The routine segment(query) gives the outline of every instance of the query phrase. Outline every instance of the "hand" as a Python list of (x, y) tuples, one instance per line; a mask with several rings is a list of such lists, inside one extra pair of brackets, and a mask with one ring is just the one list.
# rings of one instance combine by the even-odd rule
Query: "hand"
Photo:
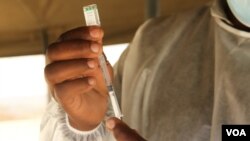
[[(100, 27), (93, 26), (91, 27), (82, 27), (71, 30), (61, 35), (57, 42), (54, 43), (49, 46), (46, 52), (46, 55), (48, 62), (47, 66), (45, 68), (45, 75), (46, 79), (51, 91), (52, 95), (55, 99), (62, 107), (68, 115), (70, 124), (75, 128), (79, 130), (90, 130), (96, 127), (103, 119), (105, 115), (107, 109), (108, 101), (108, 96), (107, 89), (104, 82), (100, 68), (98, 66), (99, 62), (98, 57), (102, 52), (102, 44), (103, 32)], [(111, 70), (110, 64), (109, 69)]]
[(106, 123), (107, 128), (112, 132), (117, 141), (147, 141), (141, 137), (136, 131), (132, 129), (123, 122), (120, 120), (116, 118), (111, 118), (107, 120)]

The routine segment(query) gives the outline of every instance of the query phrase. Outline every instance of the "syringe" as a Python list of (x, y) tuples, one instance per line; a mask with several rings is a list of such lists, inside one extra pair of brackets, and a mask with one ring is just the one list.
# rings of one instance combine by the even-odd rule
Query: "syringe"
[[(101, 55), (100, 55), (98, 59), (99, 59), (100, 65), (105, 82), (108, 90), (109, 95), (114, 112), (115, 116), (116, 117), (120, 119), (121, 119), (122, 116), (117, 99), (112, 83), (110, 75), (107, 67), (106, 60), (103, 54)], [(84, 6), (83, 9), (84, 14), (86, 23), (87, 26), (91, 26), (95, 25), (96, 26), (100, 26), (100, 20), (98, 11), (97, 6), (96, 4), (91, 4), (93, 5)]]

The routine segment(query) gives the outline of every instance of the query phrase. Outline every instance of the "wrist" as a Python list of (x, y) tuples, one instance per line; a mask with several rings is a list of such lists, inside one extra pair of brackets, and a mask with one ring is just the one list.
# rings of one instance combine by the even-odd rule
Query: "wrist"
[(70, 127), (80, 131), (89, 131), (93, 130), (98, 127), (98, 125), (101, 123), (93, 124), (87, 122), (81, 121), (77, 121), (73, 119), (68, 115), (66, 113), (66, 118), (65, 116), (68, 127), (69, 125)]

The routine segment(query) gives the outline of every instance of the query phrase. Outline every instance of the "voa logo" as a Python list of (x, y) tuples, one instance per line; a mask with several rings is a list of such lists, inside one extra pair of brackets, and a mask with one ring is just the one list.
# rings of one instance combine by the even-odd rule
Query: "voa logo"
[(237, 129), (226, 129), (226, 132), (228, 136), (246, 136), (246, 133), (244, 129), (239, 129), (241, 130)]

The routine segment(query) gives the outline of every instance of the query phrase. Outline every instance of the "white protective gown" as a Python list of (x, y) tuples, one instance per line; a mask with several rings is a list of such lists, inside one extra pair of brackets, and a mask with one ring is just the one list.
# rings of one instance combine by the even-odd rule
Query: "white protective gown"
[[(115, 83), (116, 90), (120, 95), (122, 110), (124, 117), (124, 121), (130, 126), (135, 129), (145, 138), (150, 141), (221, 141), (221, 124), (250, 124), (250, 37), (250, 33), (236, 29), (231, 26), (219, 4), (215, 3), (212, 7), (212, 9), (208, 6), (163, 18), (153, 19), (148, 21), (140, 27), (129, 47), (123, 54), (116, 66), (115, 72), (116, 76)], [(77, 131), (68, 125), (63, 110), (58, 106), (56, 102), (52, 101), (49, 105), (42, 122), (41, 127), (41, 141), (76, 141), (113, 140), (108, 138), (111, 136), (102, 124), (92, 131), (86, 132)]]

